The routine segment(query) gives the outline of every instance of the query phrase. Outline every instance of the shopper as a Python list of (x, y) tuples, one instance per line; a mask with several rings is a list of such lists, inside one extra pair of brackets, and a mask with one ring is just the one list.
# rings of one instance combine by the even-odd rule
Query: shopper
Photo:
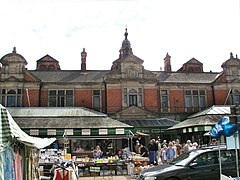
[(188, 153), (192, 148), (192, 145), (191, 140), (187, 140), (186, 145), (185, 143), (183, 150), (184, 148), (184, 153)]
[(149, 160), (150, 164), (156, 164), (157, 163), (157, 159), (155, 158), (157, 158), (157, 154), (156, 153), (158, 149), (158, 147), (156, 143), (155, 139), (152, 139), (152, 141), (151, 139), (148, 147), (149, 153)]
[(101, 157), (103, 153), (101, 150), (100, 146), (98, 144), (95, 149), (94, 151), (93, 149), (93, 154), (94, 158), (98, 159), (101, 158)]
[(176, 159), (176, 152), (174, 148), (173, 149), (173, 144), (174, 143), (170, 142), (167, 149), (165, 155), (166, 153), (166, 158), (167, 162), (171, 162), (175, 157)]
[(179, 141), (179, 139), (176, 139), (175, 143), (176, 149), (176, 157), (179, 157), (182, 153), (182, 146)]
[(146, 148), (148, 147), (146, 147), (141, 144), (139, 146), (139, 151), (141, 156), (144, 157), (148, 157), (148, 153), (150, 151)]
[(162, 163), (166, 163), (167, 161), (166, 154), (167, 148), (166, 144), (164, 144), (162, 149), (161, 150)]
[(197, 149), (198, 147), (198, 143), (196, 142), (195, 141), (192, 145), (192, 149)]

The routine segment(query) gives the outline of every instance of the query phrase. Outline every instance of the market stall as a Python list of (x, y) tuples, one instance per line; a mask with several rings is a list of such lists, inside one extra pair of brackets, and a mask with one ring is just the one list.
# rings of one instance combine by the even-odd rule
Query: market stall
[(81, 155), (72, 153), (65, 153), (65, 151), (60, 149), (40, 149), (40, 157), (39, 162), (41, 169), (41, 173), (46, 176), (52, 166), (56, 162), (63, 162), (70, 161), (74, 162), (74, 163), (77, 168), (76, 172), (78, 177), (98, 176), (133, 175), (139, 174), (143, 169), (149, 168), (149, 157), (142, 157), (138, 154), (129, 151), (129, 148), (125, 148), (116, 154), (112, 156), (108, 156), (94, 157), (94, 151), (87, 151), (85, 154), (83, 150)]
[(23, 131), (21, 129), (15, 122), (10, 114), (7, 109), (0, 104), (0, 130), (1, 135), (0, 142), (0, 179), (7, 180), (21, 179), (25, 180), (29, 180), (38, 179), (38, 164), (39, 152), (38, 154), (39, 149), (46, 147), (53, 143), (57, 138), (39, 138), (30, 136)]

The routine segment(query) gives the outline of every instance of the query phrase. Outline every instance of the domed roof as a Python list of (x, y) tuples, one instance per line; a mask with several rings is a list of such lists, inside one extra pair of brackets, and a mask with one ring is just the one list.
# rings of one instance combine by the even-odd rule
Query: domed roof
[(3, 56), (0, 60), (0, 61), (3, 65), (8, 64), (12, 62), (22, 62), (26, 65), (28, 64), (25, 58), (21, 55), (16, 52), (16, 47), (14, 47), (12, 53), (7, 54)]
[(125, 35), (124, 33), (125, 38), (122, 43), (122, 46), (119, 52), (120, 52), (119, 56), (120, 58), (125, 57), (128, 55), (131, 55), (132, 53), (131, 43), (130, 42), (127, 38), (128, 34), (127, 32), (127, 28), (124, 30), (126, 30)]
[(129, 40), (127, 39), (128, 33), (127, 32), (127, 28), (125, 29), (126, 31), (124, 34), (125, 38), (122, 43), (122, 49), (127, 48), (131, 49), (129, 48), (131, 48), (131, 44)]

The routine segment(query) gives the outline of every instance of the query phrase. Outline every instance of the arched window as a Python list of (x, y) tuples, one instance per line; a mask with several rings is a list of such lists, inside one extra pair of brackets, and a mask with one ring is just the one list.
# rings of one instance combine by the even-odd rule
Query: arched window
[(140, 106), (141, 108), (142, 104), (142, 88), (134, 88), (128, 89), (130, 88), (124, 88), (124, 106)]
[(48, 68), (48, 70), (55, 70), (56, 69), (54, 65), (49, 65)]
[(21, 106), (22, 90), (20, 89), (9, 89), (11, 90), (5, 89), (1, 89), (1, 103), (3, 106), (10, 107), (19, 107)]
[(46, 70), (46, 66), (44, 65), (40, 65), (39, 68), (39, 70)]

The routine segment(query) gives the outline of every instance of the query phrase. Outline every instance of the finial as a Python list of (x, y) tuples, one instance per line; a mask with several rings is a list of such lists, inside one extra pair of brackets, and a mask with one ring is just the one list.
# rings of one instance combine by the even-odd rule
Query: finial
[(127, 31), (127, 27), (125, 30), (125, 35), (124, 33), (125, 38), (126, 40), (128, 35)]
[(12, 53), (16, 53), (16, 47), (13, 47), (13, 49)]
[(85, 48), (83, 48), (83, 51), (81, 53), (82, 58), (86, 58), (87, 54), (85, 50)]
[(166, 58), (171, 58), (171, 57), (168, 53), (167, 51)]
[(236, 53), (236, 59), (238, 59), (238, 55)]
[(233, 53), (231, 51), (230, 56), (231, 60), (233, 57)]

